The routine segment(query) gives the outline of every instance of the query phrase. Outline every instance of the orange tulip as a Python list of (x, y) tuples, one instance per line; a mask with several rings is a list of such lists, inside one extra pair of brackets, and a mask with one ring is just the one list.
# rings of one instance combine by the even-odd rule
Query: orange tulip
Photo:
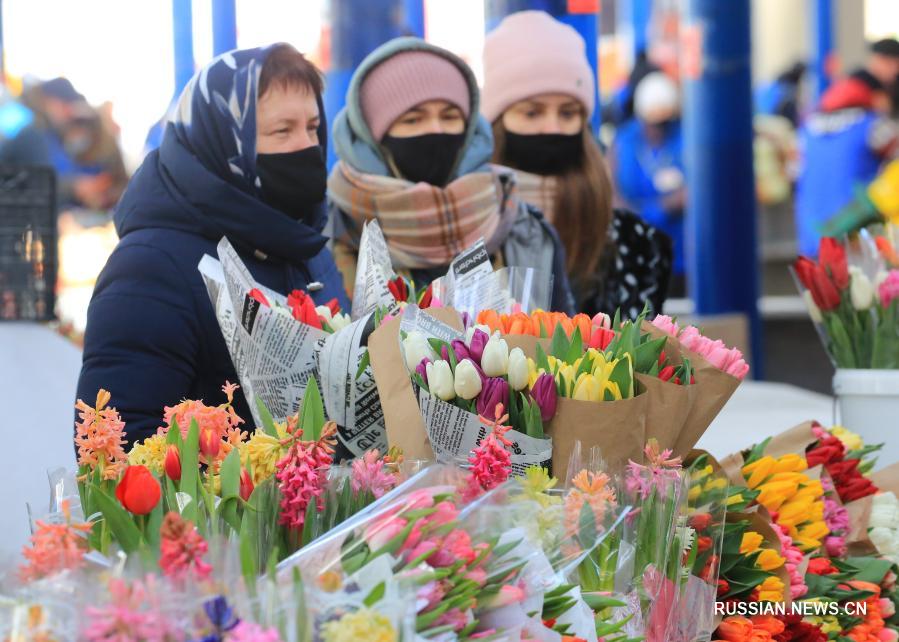
[(727, 642), (748, 642), (751, 638), (754, 628), (752, 622), (747, 618), (740, 616), (733, 616), (725, 619), (720, 623), (717, 632), (719, 638)]

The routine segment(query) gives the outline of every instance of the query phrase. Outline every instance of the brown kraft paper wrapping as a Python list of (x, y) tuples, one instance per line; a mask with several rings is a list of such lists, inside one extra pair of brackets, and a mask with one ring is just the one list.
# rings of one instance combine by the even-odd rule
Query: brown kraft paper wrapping
[(846, 537), (846, 543), (850, 555), (861, 556), (872, 554), (877, 554), (877, 549), (868, 537), (868, 529), (872, 508), (872, 496), (867, 496), (860, 499), (844, 504), (849, 516), (850, 529)]
[(771, 438), (765, 450), (765, 455), (770, 455), (776, 458), (789, 454), (797, 454), (805, 457), (807, 447), (816, 442), (817, 440), (812, 431), (813, 421), (809, 420), (780, 433)]
[(646, 441), (655, 437), (661, 448), (674, 450), (676, 455), (686, 454), (675, 450), (677, 442), (691, 410), (694, 400), (694, 386), (685, 386), (663, 381), (653, 376), (637, 373), (634, 378), (643, 388), (648, 399), (645, 433)]
[(683, 428), (675, 444), (674, 450), (675, 454), (687, 454), (697, 442), (739, 386), (740, 380), (719, 370), (701, 356), (686, 349), (682, 344), (665, 333), (648, 322), (644, 322), (642, 329), (656, 337), (670, 337), (665, 350), (672, 349), (670, 356), (676, 355), (689, 359), (695, 373), (696, 383), (692, 385), (694, 398)]
[(870, 478), (873, 484), (882, 492), (892, 492), (899, 498), (899, 461), (871, 474)]
[(556, 416), (547, 425), (545, 434), (553, 439), (553, 474), (560, 479), (574, 471), (567, 471), (571, 454), (576, 444), (580, 440), (582, 450), (586, 451), (595, 446), (600, 448), (603, 459), (612, 471), (623, 468), (630, 459), (638, 462), (642, 461), (642, 453), (645, 443), (645, 424), (648, 395), (642, 394), (633, 398), (617, 401), (595, 402), (573, 400), (568, 398), (559, 398)]
[[(388, 442), (389, 446), (401, 448), (407, 459), (434, 460), (434, 453), (429, 443), (424, 423), (400, 346), (400, 318), (395, 318), (385, 323), (370, 335), (368, 345), (371, 364), (383, 410)], [(430, 308), (423, 311), (461, 331), (463, 326), (459, 314), (451, 308)]]

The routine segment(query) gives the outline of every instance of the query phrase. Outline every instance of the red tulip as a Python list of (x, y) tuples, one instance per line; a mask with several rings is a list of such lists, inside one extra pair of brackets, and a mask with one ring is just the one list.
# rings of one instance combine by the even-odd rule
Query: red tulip
[(136, 515), (147, 515), (156, 507), (161, 497), (161, 488), (159, 483), (146, 466), (138, 465), (126, 467), (125, 473), (118, 485), (115, 492), (117, 498), (126, 510)]
[(708, 513), (697, 513), (689, 518), (688, 525), (697, 532), (703, 532), (710, 526), (712, 519), (711, 515)]
[(309, 325), (318, 329), (322, 329), (321, 321), (316, 310), (315, 303), (309, 295), (300, 290), (295, 290), (288, 295), (287, 302), (294, 318), (302, 323)]
[(840, 295), (839, 291), (823, 267), (817, 265), (812, 275), (812, 286), (811, 290), (813, 298), (817, 306), (823, 311), (831, 311), (837, 308), (840, 303)]
[(845, 250), (842, 244), (834, 238), (825, 237), (820, 240), (819, 255), (819, 262), (829, 273), (837, 287), (842, 290), (849, 288), (850, 280)]
[(333, 298), (325, 304), (329, 309), (332, 315), (333, 316), (337, 315), (341, 310), (340, 305), (337, 298)]
[(207, 461), (211, 461), (216, 458), (220, 451), (222, 441), (214, 429), (206, 428), (201, 431), (199, 438), (199, 447), (202, 454), (206, 457)]
[(419, 300), (418, 305), (421, 309), (426, 309), (430, 307), (432, 303), (433, 299), (433, 291), (432, 284), (429, 284)]
[(599, 327), (594, 327), (588, 343), (588, 347), (597, 349), (602, 351), (606, 349), (615, 337), (615, 332), (612, 330)]
[(248, 296), (266, 307), (271, 307), (267, 299), (261, 291), (256, 288), (254, 288), (249, 291)]
[(167, 449), (164, 465), (166, 475), (173, 481), (179, 481), (181, 478), (181, 462), (179, 449), (174, 445), (169, 445)]
[(247, 469), (243, 468), (241, 471), (239, 493), (242, 500), (248, 501), (254, 489), (253, 481)]
[(717, 595), (720, 596), (727, 594), (730, 590), (729, 583), (725, 579), (719, 578), (717, 584)]
[(811, 290), (813, 282), (813, 274), (818, 265), (815, 262), (808, 258), (801, 255), (794, 264), (794, 269), (800, 281), (806, 289)]
[(701, 536), (697, 538), (697, 550), (700, 554), (708, 550), (712, 547), (712, 539), (708, 536)]
[(396, 301), (399, 302), (404, 302), (408, 300), (408, 289), (404, 279), (400, 276), (399, 276), (392, 280), (388, 280), (388, 288)]
[(661, 380), (666, 382), (671, 380), (675, 373), (675, 367), (672, 365), (668, 365), (662, 369), (659, 373), (658, 378)]

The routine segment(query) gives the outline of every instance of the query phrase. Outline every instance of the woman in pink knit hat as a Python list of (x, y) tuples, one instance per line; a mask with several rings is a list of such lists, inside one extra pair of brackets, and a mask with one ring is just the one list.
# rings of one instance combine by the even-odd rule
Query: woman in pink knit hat
[(495, 266), (533, 267), (552, 278), (551, 308), (573, 313), (574, 301), (566, 275), (564, 250), (556, 232), (537, 210), (518, 197), (513, 170), (490, 164), (494, 144), (489, 124), (479, 115), (479, 92), (472, 70), (456, 55), (416, 38), (398, 38), (378, 48), (356, 69), (346, 96), (346, 106), (336, 118), (333, 135), (335, 148), (339, 160), (329, 177), (328, 188), (334, 232), (334, 255), (348, 291), (354, 290), (360, 236), (365, 221), (377, 220), (384, 235), (394, 268), (412, 278), (419, 288), (446, 274), (450, 262), (482, 237)]
[(516, 169), (520, 196), (538, 207), (558, 230), (567, 254), (567, 268), (579, 311), (613, 313), (619, 309), (625, 317), (636, 318), (648, 301), (655, 311), (661, 311), (670, 278), (672, 252), (670, 239), (632, 213), (612, 209), (613, 191), (608, 169), (589, 125), (595, 106), (595, 78), (586, 57), (585, 42), (574, 29), (539, 11), (527, 11), (509, 15), (486, 39), (484, 51), (484, 83), (481, 112), (491, 122), (495, 140), (494, 161)]

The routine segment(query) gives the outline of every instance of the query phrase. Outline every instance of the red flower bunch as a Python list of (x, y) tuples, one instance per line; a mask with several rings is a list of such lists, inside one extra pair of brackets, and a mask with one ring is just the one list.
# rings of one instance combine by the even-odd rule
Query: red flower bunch
[(815, 426), (817, 434), (821, 435), (815, 445), (806, 452), (806, 460), (809, 467), (823, 465), (825, 469), (833, 480), (836, 491), (843, 502), (853, 501), (878, 492), (877, 487), (858, 470), (860, 459), (845, 459), (846, 453), (845, 447), (841, 440), (825, 431), (819, 426)]
[(778, 618), (784, 624), (784, 629), (781, 633), (773, 635), (773, 639), (777, 642), (827, 642), (828, 636), (823, 632), (819, 626), (803, 621), (802, 616), (798, 614), (787, 614)]
[(832, 311), (839, 307), (841, 300), (841, 293), (849, 287), (850, 283), (848, 265), (844, 248), (835, 238), (822, 238), (819, 250), (819, 260), (816, 262), (801, 255), (794, 264), (795, 271), (803, 286), (810, 291), (816, 305), (823, 311)]
[(433, 302), (433, 292), (431, 283), (421, 293), (415, 294), (414, 284), (409, 284), (402, 276), (399, 276), (387, 282), (387, 287), (397, 303), (403, 303), (416, 302), (420, 308), (425, 309), (431, 306)]
[(829, 558), (825, 557), (817, 557), (809, 560), (807, 571), (809, 574), (820, 575), (829, 575), (839, 573), (839, 570), (834, 566)]
[[(294, 319), (302, 323), (309, 325), (318, 329), (323, 329), (323, 322), (316, 309), (316, 305), (311, 296), (301, 290), (294, 290), (287, 296), (287, 304)], [(332, 317), (340, 312), (340, 307), (336, 297), (325, 304), (330, 310)]]

